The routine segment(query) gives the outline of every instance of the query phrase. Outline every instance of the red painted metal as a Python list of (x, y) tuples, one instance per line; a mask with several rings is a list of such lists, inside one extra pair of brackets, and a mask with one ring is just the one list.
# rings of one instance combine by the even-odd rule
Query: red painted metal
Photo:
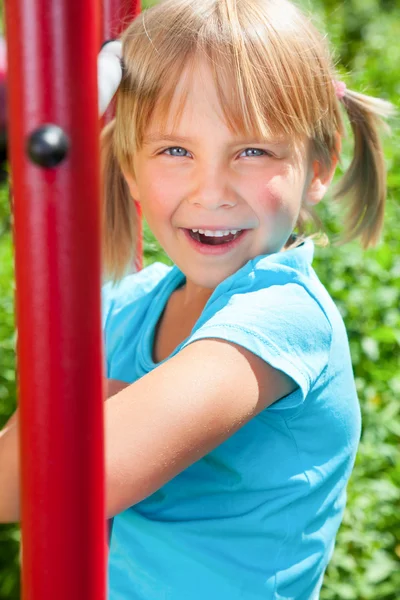
[[(140, 0), (103, 0), (103, 25), (102, 34), (103, 42), (118, 37), (127, 26), (139, 13), (141, 9), (141, 4)], [(138, 236), (134, 268), (135, 272), (141, 270), (143, 266), (143, 234), (141, 205), (134, 200), (137, 217), (138, 227)], [(104, 119), (105, 124), (114, 118), (115, 112), (115, 102), (113, 101), (105, 114)]]
[(140, 0), (103, 0), (103, 37), (104, 41), (118, 37), (127, 26), (139, 13), (141, 9), (141, 4)]
[[(103, 397), (102, 346), (100, 304), (99, 129), (97, 91), (97, 55), (100, 45), (100, 20), (98, 0), (13, 0), (5, 4), (8, 50), (8, 102), (10, 121), (10, 148), (15, 210), (15, 246), (17, 294), (18, 354), (20, 382), (19, 399), (21, 418), (21, 508), (23, 549), (22, 566), (23, 600), (105, 600), (106, 537), (104, 493)], [(43, 123), (52, 123), (61, 127), (70, 138), (71, 146), (67, 159), (55, 168), (42, 168), (30, 163), (25, 150), (27, 136)]]

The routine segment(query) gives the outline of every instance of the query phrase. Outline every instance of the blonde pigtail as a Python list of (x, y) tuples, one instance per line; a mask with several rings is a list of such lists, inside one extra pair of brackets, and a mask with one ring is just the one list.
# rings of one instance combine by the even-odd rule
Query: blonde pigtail
[(137, 216), (133, 200), (114, 151), (114, 141), (115, 119), (103, 128), (100, 139), (102, 180), (102, 206), (101, 213), (102, 235), (102, 252), (103, 274), (106, 280), (118, 281), (127, 273), (127, 268), (134, 259), (137, 235)]
[(354, 152), (352, 162), (335, 190), (335, 197), (341, 200), (349, 196), (351, 200), (346, 217), (346, 225), (344, 237), (337, 245), (342, 245), (360, 236), (363, 249), (377, 245), (383, 226), (386, 196), (386, 170), (380, 133), (382, 126), (389, 132), (389, 126), (381, 119), (393, 115), (395, 111), (392, 104), (384, 100), (367, 96), (347, 89), (341, 101), (347, 112), (353, 133), (354, 141)]

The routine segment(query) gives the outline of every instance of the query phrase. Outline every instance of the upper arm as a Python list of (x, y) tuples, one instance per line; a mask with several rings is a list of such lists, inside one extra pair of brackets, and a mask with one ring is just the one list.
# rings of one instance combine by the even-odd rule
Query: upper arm
[(223, 340), (203, 339), (190, 344), (177, 354), (113, 397), (109, 402), (105, 403), (107, 516), (112, 516), (147, 497), (179, 473), (219, 445), (253, 417), (275, 401), (291, 393), (298, 386), (291, 378), (241, 346)]

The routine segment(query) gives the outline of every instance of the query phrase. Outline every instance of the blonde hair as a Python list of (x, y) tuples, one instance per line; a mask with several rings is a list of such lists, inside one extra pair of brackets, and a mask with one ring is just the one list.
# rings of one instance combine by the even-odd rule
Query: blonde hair
[[(106, 275), (116, 280), (122, 277), (134, 255), (137, 231), (135, 207), (121, 170), (133, 175), (133, 154), (141, 148), (145, 130), (157, 106), (157, 117), (165, 124), (174, 93), (184, 68), (194, 69), (197, 59), (208, 58), (227, 124), (236, 134), (251, 133), (262, 138), (283, 134), (299, 138), (306, 135), (311, 141), (312, 155), (329, 169), (334, 155), (338, 156), (337, 134), (343, 137), (345, 133), (340, 104), (346, 109), (354, 136), (354, 152), (352, 161), (334, 196), (348, 202), (345, 235), (340, 245), (360, 236), (363, 248), (376, 245), (382, 229), (386, 194), (386, 174), (379, 129), (383, 119), (393, 113), (391, 103), (348, 90), (340, 102), (336, 96), (333, 82), (337, 77), (327, 44), (308, 18), (288, 0), (165, 0), (141, 14), (128, 26), (121, 38), (123, 44), (124, 76), (117, 95), (116, 118), (104, 128), (101, 137), (104, 200), (103, 207), (104, 252), (103, 263)], [(312, 221), (320, 227), (320, 221), (310, 206), (303, 206), (296, 224), (299, 234), (295, 245), (303, 241), (307, 222)], [(177, 117), (184, 108), (185, 98), (183, 94)], [(230, 84), (227, 96), (227, 80)]]

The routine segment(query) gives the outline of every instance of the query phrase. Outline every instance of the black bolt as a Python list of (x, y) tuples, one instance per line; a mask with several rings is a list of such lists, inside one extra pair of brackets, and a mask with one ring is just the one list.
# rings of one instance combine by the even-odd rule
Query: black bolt
[(69, 138), (59, 126), (52, 124), (45, 124), (34, 130), (30, 135), (27, 142), (27, 152), (32, 162), (40, 166), (50, 168), (55, 167), (63, 161), (67, 155), (70, 145)]

